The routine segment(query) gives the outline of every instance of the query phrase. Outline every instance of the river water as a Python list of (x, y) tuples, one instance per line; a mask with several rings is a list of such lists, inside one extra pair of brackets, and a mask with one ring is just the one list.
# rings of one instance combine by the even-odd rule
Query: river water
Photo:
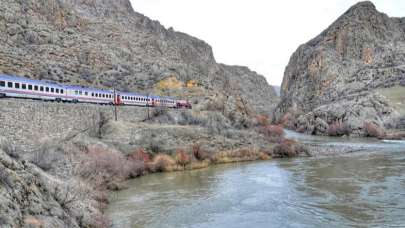
[(196, 227), (200, 228), (223, 227), (250, 227), (405, 227), (405, 143), (394, 141), (382, 142), (364, 139), (342, 139), (306, 136), (288, 132), (289, 138), (297, 138), (303, 141), (337, 145), (346, 144), (367, 149), (364, 151), (336, 156), (288, 159), (214, 166), (206, 169), (182, 172), (153, 174), (133, 180), (129, 183), (131, 188), (113, 194), (111, 203), (107, 212), (113, 222), (114, 227)]

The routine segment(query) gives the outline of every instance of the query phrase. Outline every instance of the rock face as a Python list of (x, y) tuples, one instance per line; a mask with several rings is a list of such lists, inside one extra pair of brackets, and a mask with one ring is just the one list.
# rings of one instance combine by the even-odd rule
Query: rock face
[[(176, 32), (171, 28), (167, 30), (161, 24), (133, 11), (129, 0), (108, 1), (104, 0), (46, 0), (42, 1), (30, 0), (26, 1), (4, 0), (0, 7), (0, 40), (2, 44), (0, 48), (0, 72), (27, 76), (33, 78), (54, 80), (69, 84), (77, 84), (111, 88), (113, 85), (122, 90), (157, 93), (157, 94), (179, 96), (197, 100), (217, 92), (223, 93), (222, 89), (227, 81), (232, 81), (238, 91), (247, 92), (245, 98), (253, 112), (269, 112), (277, 103), (273, 89), (268, 85), (263, 77), (245, 68), (216, 64), (211, 47), (203, 41), (180, 32)], [(165, 83), (171, 81), (176, 83)]]
[(287, 113), (293, 114), (298, 121), (293, 122), (294, 127), (308, 133), (319, 134), (327, 134), (327, 125), (338, 121), (350, 126), (352, 134), (361, 135), (364, 122), (368, 121), (387, 126), (395, 126), (392, 122), (400, 113), (394, 107), (389, 96), (383, 96), (379, 93), (379, 89), (386, 88), (398, 87), (405, 92), (405, 73), (405, 18), (390, 18), (386, 14), (378, 12), (372, 2), (360, 2), (352, 7), (339, 18), (329, 27), (319, 35), (305, 44), (301, 45), (291, 57), (285, 72), (281, 90), (281, 101), (276, 112), (277, 119), (281, 119)]

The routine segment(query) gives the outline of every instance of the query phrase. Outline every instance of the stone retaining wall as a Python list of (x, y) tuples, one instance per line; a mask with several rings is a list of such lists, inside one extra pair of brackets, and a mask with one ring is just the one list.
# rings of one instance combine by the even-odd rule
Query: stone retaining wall
[[(38, 141), (57, 140), (62, 140), (78, 133), (95, 127), (99, 122), (102, 115), (109, 119), (114, 118), (114, 106), (108, 106), (89, 104), (77, 104), (49, 102), (31, 100), (11, 99), (7, 98), (5, 99), (0, 99), (0, 137), (8, 141), (14, 145), (18, 145), (23, 147), (27, 150), (34, 149), (34, 145), (38, 144)], [(147, 116), (148, 109), (143, 107), (118, 107), (118, 119), (130, 122), (135, 122), (144, 120)], [(149, 112), (152, 113), (152, 107)]]

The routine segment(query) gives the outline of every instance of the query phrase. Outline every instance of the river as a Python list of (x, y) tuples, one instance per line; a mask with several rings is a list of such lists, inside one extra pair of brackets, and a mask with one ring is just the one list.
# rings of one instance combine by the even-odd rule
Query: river
[(344, 144), (365, 149), (359, 152), (336, 156), (289, 159), (213, 166), (206, 169), (182, 172), (153, 174), (129, 181), (130, 188), (113, 194), (107, 213), (112, 219), (114, 227), (211, 227), (251, 227), (401, 227), (405, 227), (405, 143), (396, 141), (383, 142), (369, 139), (343, 139), (308, 136), (287, 132), (288, 137), (312, 143), (340, 145)]

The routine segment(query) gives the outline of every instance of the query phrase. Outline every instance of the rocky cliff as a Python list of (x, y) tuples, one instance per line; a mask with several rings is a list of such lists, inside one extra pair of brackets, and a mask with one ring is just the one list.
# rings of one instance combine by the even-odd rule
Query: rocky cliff
[[(248, 105), (252, 113), (267, 112), (273, 108), (277, 102), (274, 90), (268, 85), (263, 77), (246, 68), (226, 66), (216, 63), (211, 47), (203, 41), (172, 29), (165, 29), (161, 24), (133, 11), (129, 0), (108, 1), (104, 0), (29, 0), (25, 1), (5, 0), (0, 6), (0, 40), (2, 44), (0, 48), (0, 72), (27, 76), (33, 78), (54, 80), (69, 84), (89, 85), (110, 88), (114, 86), (122, 90), (136, 91), (186, 97), (196, 102), (217, 93), (234, 97), (236, 99), (228, 99), (228, 107), (233, 108), (238, 105), (229, 102), (240, 99)], [(229, 81), (233, 86), (232, 94), (222, 94)]]
[(296, 118), (291, 125), (301, 131), (314, 134), (326, 134), (330, 125), (336, 123), (342, 124), (349, 128), (352, 134), (362, 135), (364, 122), (372, 122), (381, 126), (396, 127), (398, 118), (403, 115), (405, 84), (405, 18), (393, 18), (377, 11), (375, 6), (370, 2), (360, 2), (352, 7), (317, 37), (300, 46), (292, 56), (286, 68), (282, 85), (281, 100), (276, 113), (279, 120), (293, 116)]

